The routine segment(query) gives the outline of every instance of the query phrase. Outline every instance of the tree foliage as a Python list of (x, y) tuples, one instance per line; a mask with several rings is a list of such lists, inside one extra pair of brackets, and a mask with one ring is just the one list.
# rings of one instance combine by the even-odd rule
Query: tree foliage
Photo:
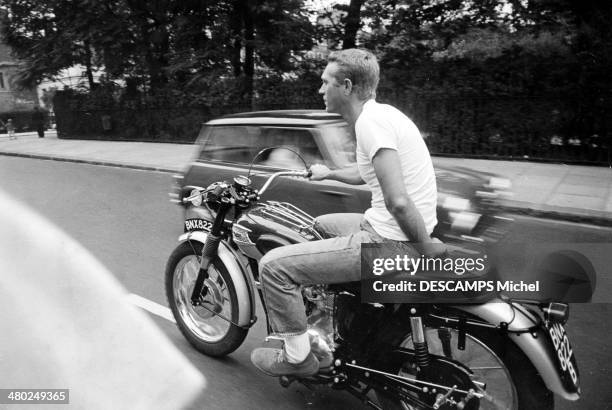
[[(418, 119), (427, 132), (453, 132), (481, 142), (502, 129), (526, 132), (541, 128), (567, 137), (612, 133), (609, 112), (612, 108), (612, 29), (612, 3), (598, 0), (351, 0), (340, 3), (324, 3), (313, 13), (312, 0), (110, 0), (102, 2), (95, 0), (0, 0), (5, 13), (1, 30), (5, 40), (24, 63), (18, 80), (28, 86), (75, 64), (82, 64), (90, 74), (92, 96), (116, 103), (116, 108), (183, 106), (275, 108), (300, 104), (311, 107), (321, 103), (317, 91), (327, 50), (357, 46), (372, 49), (379, 57), (383, 74), (379, 94), (380, 100), (392, 102)], [(91, 73), (100, 67), (107, 74), (95, 85)]]
[(175, 88), (188, 88), (199, 82), (206, 85), (228, 75), (242, 79), (249, 95), (256, 67), (274, 71), (289, 71), (295, 66), (297, 57), (313, 46), (314, 29), (300, 0), (281, 1), (277, 0), (237, 1), (188, 0), (179, 2), (167, 0), (111, 0), (102, 2), (94, 0), (4, 0), (0, 3), (6, 11), (3, 20), (2, 33), (5, 40), (24, 63), (19, 80), (22, 85), (31, 86), (46, 77), (53, 77), (64, 69), (80, 63), (90, 71), (97, 68), (103, 68), (108, 79), (134, 79), (153, 93), (170, 85)]

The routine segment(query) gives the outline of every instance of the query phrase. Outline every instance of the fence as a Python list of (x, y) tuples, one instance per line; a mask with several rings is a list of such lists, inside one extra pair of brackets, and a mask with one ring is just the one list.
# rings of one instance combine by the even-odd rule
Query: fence
[[(378, 100), (391, 102), (411, 117), (420, 128), (432, 153), (443, 155), (541, 160), (556, 160), (603, 164), (611, 163), (612, 125), (606, 115), (578, 110), (562, 99), (540, 98), (433, 98), (429, 97), (388, 95), (382, 94)], [(250, 111), (251, 107), (235, 105), (231, 106), (176, 108), (130, 108), (103, 110), (56, 109), (57, 134), (61, 138), (85, 138), (190, 143), (196, 139), (202, 123), (214, 118), (230, 113)], [(294, 99), (291, 103), (284, 102), (259, 104), (255, 109), (280, 109), (304, 107), (301, 99)], [(305, 105), (315, 106), (312, 101)]]
[(247, 109), (241, 109), (235, 106), (235, 110), (203, 108), (161, 108), (135, 109), (131, 108), (107, 110), (56, 110), (56, 121), (59, 138), (100, 139), (150, 141), (160, 142), (191, 143), (196, 139), (202, 123), (231, 111), (247, 111)]
[(437, 97), (413, 95), (383, 94), (379, 100), (391, 102), (412, 118), (422, 131), (431, 152), (443, 155), (456, 155), (474, 157), (492, 157), (535, 160), (556, 160), (602, 164), (612, 164), (612, 118), (608, 113), (612, 112), (612, 99), (587, 107), (581, 106), (571, 99), (556, 97)]

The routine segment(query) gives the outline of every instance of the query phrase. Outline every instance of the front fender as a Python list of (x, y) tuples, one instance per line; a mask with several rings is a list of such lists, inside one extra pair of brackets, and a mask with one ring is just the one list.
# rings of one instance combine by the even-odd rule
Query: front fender
[(528, 332), (523, 332), (527, 329), (534, 328), (534, 316), (520, 305), (507, 303), (500, 300), (496, 300), (488, 303), (476, 305), (457, 305), (453, 307), (480, 318), (492, 324), (508, 323), (508, 336), (523, 352), (529, 359), (539, 373), (549, 390), (567, 400), (576, 401), (580, 396), (580, 387), (571, 383), (563, 373), (554, 345), (549, 334), (542, 326), (538, 326), (536, 331)]
[[(236, 291), (238, 304), (238, 325), (248, 327), (252, 326), (256, 322), (255, 311), (255, 301), (253, 283), (249, 270), (241, 262), (240, 258), (226, 242), (222, 241), (218, 249), (218, 256), (226, 267), (229, 273)], [(192, 231), (184, 234), (179, 237), (179, 242), (183, 242), (191, 240), (197, 241), (205, 244), (208, 233), (203, 231)]]

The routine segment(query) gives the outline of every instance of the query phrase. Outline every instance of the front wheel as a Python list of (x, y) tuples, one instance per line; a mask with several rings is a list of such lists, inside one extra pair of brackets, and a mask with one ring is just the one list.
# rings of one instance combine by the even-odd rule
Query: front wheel
[(189, 342), (199, 351), (210, 356), (224, 356), (236, 350), (243, 342), (247, 334), (248, 330), (232, 324), (227, 319), (234, 323), (238, 322), (238, 301), (234, 285), (226, 267), (218, 257), (214, 258), (208, 270), (208, 277), (205, 281), (206, 294), (201, 305), (193, 306), (191, 302), (191, 296), (199, 270), (203, 244), (195, 241), (187, 241), (182, 243), (173, 251), (166, 266), (165, 279), (166, 293), (169, 305), (180, 330)]
[[(426, 328), (426, 337), (430, 353), (458, 362), (467, 367), (473, 372), (473, 380), (483, 382), (485, 394), (483, 398), (470, 400), (465, 408), (472, 410), (527, 410), (531, 409), (550, 410), (554, 408), (553, 394), (548, 390), (540, 376), (529, 360), (515, 344), (495, 331), (487, 329), (478, 329), (466, 334), (465, 350), (458, 350), (458, 330), (449, 328)], [(377, 395), (384, 410), (396, 409), (415, 410), (422, 408), (383, 391), (377, 391)], [(393, 373), (413, 379), (416, 375), (413, 363), (397, 363)], [(400, 344), (403, 348), (413, 349), (412, 339), (410, 335)], [(443, 377), (448, 380), (460, 380), (461, 376), (448, 374)], [(456, 408), (447, 406), (439, 407), (445, 409)]]

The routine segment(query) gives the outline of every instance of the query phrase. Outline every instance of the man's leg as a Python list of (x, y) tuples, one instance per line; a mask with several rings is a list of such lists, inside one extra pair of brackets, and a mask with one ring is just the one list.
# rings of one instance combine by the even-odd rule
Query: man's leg
[(286, 375), (305, 376), (315, 374), (318, 369), (318, 364), (310, 351), (310, 345), (307, 333), (307, 321), (301, 293), (301, 285), (350, 282), (360, 279), (360, 262), (361, 242), (379, 242), (381, 238), (369, 232), (357, 230), (353, 225), (349, 230), (358, 232), (346, 236), (286, 246), (272, 250), (260, 262), (260, 278), (272, 333), (285, 337), (285, 351), (266, 348), (256, 349), (252, 355), (253, 364), (267, 374), (275, 376)]
[(361, 229), (360, 225), (363, 219), (363, 214), (359, 213), (335, 213), (331, 214), (328, 214), (317, 217), (315, 221), (315, 226), (317, 230), (322, 231), (329, 235), (330, 237), (345, 236), (359, 232)]

